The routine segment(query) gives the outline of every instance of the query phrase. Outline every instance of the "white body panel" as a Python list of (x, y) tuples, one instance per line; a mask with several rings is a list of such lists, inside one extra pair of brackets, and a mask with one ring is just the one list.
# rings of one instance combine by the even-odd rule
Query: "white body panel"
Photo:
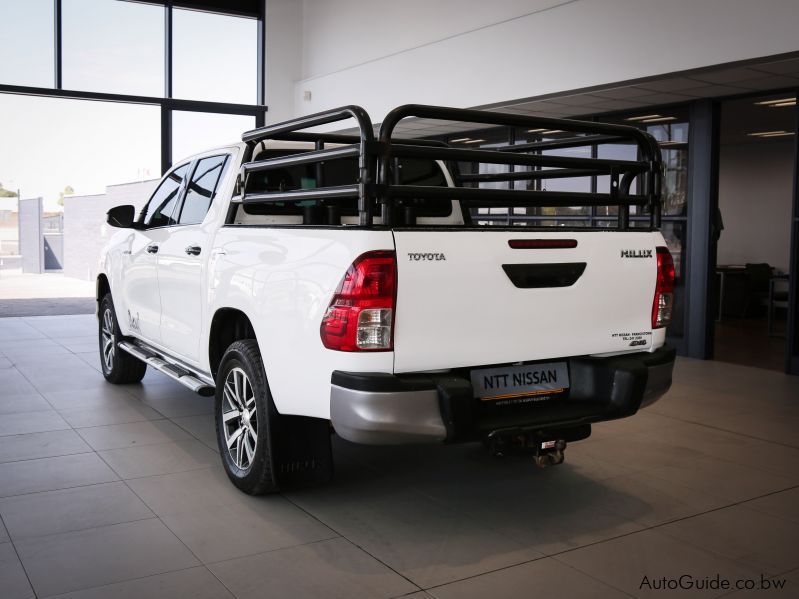
[[(158, 286), (161, 298), (160, 338), (173, 352), (194, 364), (198, 362), (200, 354), (200, 334), (203, 329), (203, 306), (205, 302), (204, 288), (205, 278), (205, 257), (203, 253), (209, 251), (211, 237), (203, 230), (201, 225), (190, 225), (179, 227), (170, 227), (167, 236), (160, 245), (158, 256)], [(201, 247), (200, 255), (188, 255), (185, 250), (189, 245)]]
[(329, 419), (330, 380), (333, 370), (360, 372), (393, 372), (393, 352), (339, 352), (325, 349), (319, 336), (322, 317), (336, 288), (350, 264), (361, 254), (371, 250), (394, 249), (391, 231), (279, 228), (229, 226), (219, 230), (215, 246), (225, 253), (215, 259), (211, 269), (210, 314), (221, 308), (233, 307), (247, 314), (255, 330), (275, 404), (281, 413), (308, 415)]
[[(413, 230), (395, 231), (398, 271), (398, 293), (395, 323), (395, 372), (410, 372), (589, 354), (647, 350), (652, 347), (651, 312), (657, 273), (655, 247), (665, 243), (660, 233), (591, 231), (581, 232), (504, 230), (438, 231)], [(586, 262), (586, 269), (573, 286), (526, 289), (516, 288), (502, 268), (502, 264), (571, 263)], [(576, 249), (510, 249), (508, 239), (562, 239), (578, 240)], [(651, 258), (623, 258), (620, 250), (651, 250)], [(409, 253), (443, 254), (444, 260), (411, 260)], [(640, 332), (645, 343), (631, 348), (629, 335)]]
[(122, 287), (123, 305), (116, 307), (117, 317), (120, 322), (125, 321), (125, 325), (141, 338), (154, 343), (160, 343), (160, 318), (162, 309), (157, 276), (158, 256), (147, 251), (149, 245), (158, 245), (169, 235), (165, 229), (153, 229), (144, 231), (131, 231), (123, 243), (121, 265), (119, 273)]

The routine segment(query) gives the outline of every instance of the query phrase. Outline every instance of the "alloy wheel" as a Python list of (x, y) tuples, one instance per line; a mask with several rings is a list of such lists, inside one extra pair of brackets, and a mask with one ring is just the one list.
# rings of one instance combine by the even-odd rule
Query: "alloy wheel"
[(103, 314), (103, 321), (101, 329), (102, 349), (102, 358), (107, 371), (113, 370), (113, 363), (115, 351), (114, 334), (114, 330), (113, 315), (108, 307)]
[(257, 445), (257, 411), (253, 388), (246, 373), (239, 367), (235, 367), (228, 373), (224, 383), (222, 413), (222, 424), (227, 450), (232, 460), (240, 470), (246, 470), (252, 465)]

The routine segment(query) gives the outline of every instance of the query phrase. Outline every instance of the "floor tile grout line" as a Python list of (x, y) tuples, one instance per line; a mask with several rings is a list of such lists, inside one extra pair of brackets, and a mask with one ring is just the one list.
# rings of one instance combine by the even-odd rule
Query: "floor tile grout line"
[(100, 524), (93, 526), (82, 528), (45, 533), (41, 534), (29, 535), (11, 540), (15, 542), (22, 542), (35, 539), (40, 539), (50, 537), (60, 537), (72, 534), (94, 531), (102, 529), (115, 527), (158, 519), (158, 516), (147, 506), (152, 515), (145, 517), (104, 524)]
[(38, 596), (27, 569), (11, 536), (11, 533), (5, 525), (1, 514), (0, 516), (0, 523), (2, 523), (9, 536), (9, 542), (25, 575), (28, 582), (30, 589), (34, 592), (34, 597)]
[(702, 516), (741, 505), (767, 497), (799, 488), (799, 485), (792, 485), (792, 486), (759, 495), (706, 510), (701, 511), (691, 515), (676, 518), (648, 526), (641, 524), (645, 527), (639, 530), (621, 534), (615, 537), (586, 544), (580, 547), (569, 549), (551, 554), (552, 557), (561, 555), (603, 543), (639, 533), (664, 527), (679, 522)]
[(409, 597), (417, 593), (423, 593), (425, 597), (428, 597), (432, 599), (437, 599), (425, 590), (421, 589), (417, 591), (412, 591), (399, 595), (392, 596), (388, 599), (401, 599)]
[(276, 552), (319, 544), (339, 539), (350, 541), (338, 533), (333, 536), (326, 538), (313, 540), (283, 547), (278, 547), (245, 555), (222, 559), (222, 560), (209, 561), (206, 565), (213, 566), (225, 564), (242, 559), (268, 555)]
[[(122, 481), (132, 494), (136, 497), (153, 513), (155, 517), (169, 532), (189, 553), (201, 566), (206, 568), (211, 575), (218, 580), (227, 591), (234, 597), (236, 597), (235, 593), (225, 585), (203, 561), (168, 525), (155, 511), (128, 483), (127, 479), (122, 479)], [(116, 472), (113, 468), (103, 457), (98, 454), (98, 457), (106, 463), (109, 468)]]
[(301, 547), (329, 541), (343, 537), (337, 533), (336, 536), (324, 539), (317, 540), (290, 546), (277, 548), (263, 552), (259, 552), (242, 556), (227, 559), (214, 562), (202, 563), (214, 578), (216, 578), (232, 596), (238, 598), (239, 596), (223, 582), (209, 566), (220, 564), (242, 559), (265, 555), (278, 551)]
[(799, 449), (799, 447), (771, 439), (764, 439), (760, 437), (708, 424), (707, 423), (688, 420), (674, 416), (664, 414), (657, 412), (652, 412), (660, 416), (665, 417), (676, 421), (700, 426), (714, 430), (763, 442), (793, 449)]
[[(14, 365), (14, 369), (28, 382), (51, 407), (54, 410), (63, 418), (58, 410), (47, 398), (44, 391), (40, 390), (32, 380), (27, 375)], [(150, 406), (126, 388), (118, 388), (121, 386), (113, 386), (118, 390), (150, 408), (165, 418), (169, 418), (154, 407)], [(65, 347), (70, 355), (76, 355), (72, 351)], [(71, 423), (67, 422), (70, 427), (75, 430)], [(59, 343), (54, 339), (47, 337), (56, 343)], [(102, 372), (99, 372), (100, 376), (102, 377)]]
[(70, 489), (76, 489), (94, 486), (100, 484), (104, 484), (123, 481), (119, 477), (117, 480), (101, 481), (84, 484), (74, 485), (50, 489), (44, 489), (9, 495), (0, 496), (0, 501), (15, 497), (20, 497), (49, 492), (69, 490)]
[[(0, 435), (0, 439), (25, 436), (29, 435), (61, 432), (67, 430), (75, 430), (67, 422), (68, 428), (55, 429), (42, 431), (38, 431), (22, 433), (15, 433), (7, 435)], [(33, 414), (39, 412), (19, 412), (25, 414)]]
[(417, 588), (417, 592), (425, 589), (394, 568), (342, 533), (323, 521), (315, 515), (288, 497), (283, 493), (279, 493), (285, 500), (310, 517), (335, 533), (348, 542), (359, 549), (379, 563)]
[[(179, 540), (180, 542), (202, 566), (206, 568), (212, 576), (219, 581), (222, 586), (234, 597), (238, 597), (216, 574), (209, 566), (234, 560), (270, 553), (276, 551), (318, 543), (334, 539), (343, 537), (327, 525), (326, 527), (336, 534), (335, 536), (327, 538), (299, 544), (276, 548), (265, 552), (257, 552), (214, 562), (205, 562), (188, 547), (183, 541), (153, 509), (142, 497), (138, 495), (134, 489), (127, 484), (127, 480), (137, 480), (135, 479), (122, 480), (128, 488), (147, 508), (153, 512), (155, 516), (173, 536)], [(214, 468), (210, 466), (204, 469), (210, 470)], [(151, 475), (154, 476), (164, 476), (169, 474), (163, 474), (161, 475)], [(144, 479), (149, 477), (140, 477)]]
[(56, 489), (51, 489), (29, 492), (17, 495), (6, 496), (0, 497), (0, 504), (4, 503), (6, 500), (10, 500), (19, 497), (28, 497), (32, 495), (40, 495), (51, 493), (56, 493), (64, 491), (69, 491), (75, 489), (81, 489), (89, 487), (95, 487), (117, 484), (124, 481), (120, 480), (116, 480), (99, 482), (82, 485), (67, 487)]
[[(590, 543), (580, 547), (569, 549), (552, 554), (551, 557), (555, 557), (613, 540), (656, 529), (687, 520), (745, 504), (760, 499), (799, 488), (799, 485), (793, 485), (786, 488), (773, 491), (760, 495), (713, 508), (690, 515), (647, 526), (639, 530), (626, 533), (607, 539)], [(703, 550), (715, 555), (719, 555), (714, 552), (703, 548)]]
[[(735, 461), (706, 454), (706, 456), (724, 463), (733, 465), (743, 469), (768, 475), (773, 478), (779, 479), (787, 483), (796, 484), (798, 479), (789, 477), (784, 474), (769, 470), (762, 469), (758, 469), (753, 466), (736, 462)], [(668, 465), (664, 465), (648, 470), (650, 476), (657, 479), (662, 482), (673, 482), (668, 479), (666, 474), (663, 474), (661, 471), (667, 468), (676, 468), (676, 466)], [(704, 491), (700, 491), (692, 488), (696, 492), (712, 498), (723, 499)], [(684, 483), (677, 483), (681, 486), (685, 487)], [(786, 487), (786, 490), (791, 487)]]
[[(218, 453), (218, 449), (209, 445), (203, 440), (198, 436), (188, 429), (177, 422), (172, 421), (176, 426), (183, 430), (199, 442), (210, 449)], [(185, 418), (183, 417), (177, 417), (180, 418)]]
[[(215, 466), (207, 465), (199, 465), (196, 467), (178, 470), (176, 471), (155, 473), (124, 477), (118, 474), (118, 473), (100, 454), (100, 452), (94, 451), (98, 456), (119, 478), (123, 482), (134, 480), (138, 480), (155, 476), (174, 474), (180, 474), (213, 468)], [(118, 451), (116, 450), (102, 450), (103, 452), (108, 451)], [(207, 449), (207, 445), (203, 447)]]
[[(59, 416), (63, 421), (63, 418), (53, 405), (47, 398), (44, 394), (25, 373), (15, 366), (15, 370), (30, 384), (51, 407)], [(69, 427), (74, 430), (71, 424), (65, 420), (64, 420)]]
[[(207, 447), (201, 440), (179, 425), (166, 418), (154, 420), (137, 421), (133, 422), (108, 425), (100, 425), (89, 427), (82, 427), (73, 429), (85, 443), (91, 447), (93, 451), (97, 452), (104, 451), (112, 451), (144, 447), (195, 440)], [(88, 440), (80, 434), (81, 430), (100, 428), (112, 426), (122, 426), (128, 424), (137, 424), (153, 422), (161, 422), (168, 421), (187, 434), (189, 438), (179, 439), (171, 439), (160, 441), (138, 443), (138, 442), (118, 447), (111, 447), (99, 449), (94, 448)]]
[[(755, 465), (743, 463), (732, 458), (714, 454), (700, 452), (702, 456), (714, 460), (739, 467), (744, 469), (767, 474), (772, 477), (779, 478), (787, 482), (797, 480), (785, 474), (785, 472), (774, 469), (756, 468)], [(611, 480), (635, 474), (647, 473), (660, 481), (668, 481), (668, 479), (659, 476), (656, 472), (669, 467), (673, 467), (669, 464), (665, 464), (655, 467), (640, 468), (629, 474), (614, 475), (603, 480)], [(662, 443), (683, 449), (691, 450), (691, 447), (663, 441)], [(709, 498), (719, 498), (706, 492), (693, 489), (694, 492), (699, 493)], [(686, 488), (690, 488), (680, 482), (679, 486)], [(636, 433), (635, 435), (644, 435), (647, 433)], [(598, 460), (605, 461), (602, 457), (597, 457)], [(765, 441), (763, 445), (768, 445)], [(604, 441), (604, 439), (597, 441)], [(613, 463), (609, 461), (606, 463)]]
[[(639, 522), (643, 528), (585, 544), (578, 547), (568, 549), (510, 565), (488, 570), (482, 573), (469, 576), (438, 585), (435, 585), (422, 589), (426, 591), (447, 585), (479, 577), (488, 574), (499, 572), (522, 565), (549, 558), (553, 558), (563, 564), (569, 565), (556, 557), (569, 553), (641, 533), (658, 528), (732, 507), (781, 493), (799, 488), (799, 484), (789, 487), (715, 508), (649, 526)], [(716, 553), (703, 548), (703, 550), (716, 556)]]
[[(67, 457), (79, 455), (83, 455), (95, 452), (91, 447), (89, 450), (85, 450), (61, 454), (30, 458), (24, 458), (12, 460), (4, 460), (0, 461), (0, 468), (5, 464), (13, 464), (23, 462), (28, 462), (56, 458)], [(46, 431), (50, 433), (55, 431)], [(58, 429), (61, 430), (69, 430), (67, 429)], [(1, 499), (4, 496), (0, 496)]]
[[(129, 578), (96, 586), (86, 587), (58, 593), (40, 597), (39, 599), (50, 599), (63, 596), (65, 594), (79, 593), (85, 591), (110, 587), (118, 584), (122, 584), (166, 575), (200, 568), (209, 569), (202, 564), (154, 573), (139, 577)], [(234, 598), (236, 596), (231, 593)]]
[(204, 470), (213, 470), (218, 466), (212, 465), (207, 465), (183, 470), (168, 472), (163, 472), (152, 474), (148, 474), (140, 476), (133, 476), (124, 478), (120, 477), (120, 480), (125, 481), (134, 481), (149, 478), (175, 475), (180, 474), (185, 474), (191, 472), (198, 472)]
[(555, 557), (551, 558), (559, 564), (568, 568), (579, 574), (586, 576), (592, 580), (617, 591), (623, 595), (636, 599), (637, 596), (616, 586), (608, 581), (599, 578), (590, 573), (584, 571), (558, 559)]
[(543, 555), (531, 559), (523, 560), (517, 563), (509, 564), (505, 566), (490, 569), (483, 572), (448, 581), (443, 583), (437, 584), (422, 588), (423, 591), (428, 592), (438, 588), (478, 578), (483, 576), (500, 572), (517, 567), (551, 558), (553, 556)]
[[(168, 418), (164, 417), (163, 418), (153, 419), (146, 419), (146, 420), (106, 424), (100, 424), (88, 426), (73, 427), (76, 433), (81, 434), (78, 432), (82, 430), (104, 428), (114, 426), (123, 426), (127, 425), (140, 424), (146, 422), (159, 422), (169, 420)], [(84, 407), (88, 408), (91, 406), (86, 406)], [(80, 406), (75, 407), (80, 409)], [(66, 408), (69, 409), (74, 409), (72, 408)]]

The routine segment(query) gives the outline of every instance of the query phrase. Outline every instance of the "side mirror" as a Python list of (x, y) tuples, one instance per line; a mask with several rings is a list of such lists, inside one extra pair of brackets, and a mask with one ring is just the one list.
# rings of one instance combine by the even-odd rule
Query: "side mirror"
[(121, 205), (110, 209), (107, 213), (107, 223), (113, 227), (122, 228), (130, 228), (134, 227), (135, 213), (135, 209), (133, 205)]

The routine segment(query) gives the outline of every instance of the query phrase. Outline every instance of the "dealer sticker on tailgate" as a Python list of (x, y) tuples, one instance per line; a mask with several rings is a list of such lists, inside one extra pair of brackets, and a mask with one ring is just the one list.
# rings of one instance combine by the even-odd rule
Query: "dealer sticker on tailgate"
[(475, 370), (471, 371), (471, 380), (475, 397), (484, 401), (534, 397), (539, 396), (546, 396), (565, 391), (569, 386), (568, 368), (565, 362), (552, 362), (554, 363), (534, 364)]

